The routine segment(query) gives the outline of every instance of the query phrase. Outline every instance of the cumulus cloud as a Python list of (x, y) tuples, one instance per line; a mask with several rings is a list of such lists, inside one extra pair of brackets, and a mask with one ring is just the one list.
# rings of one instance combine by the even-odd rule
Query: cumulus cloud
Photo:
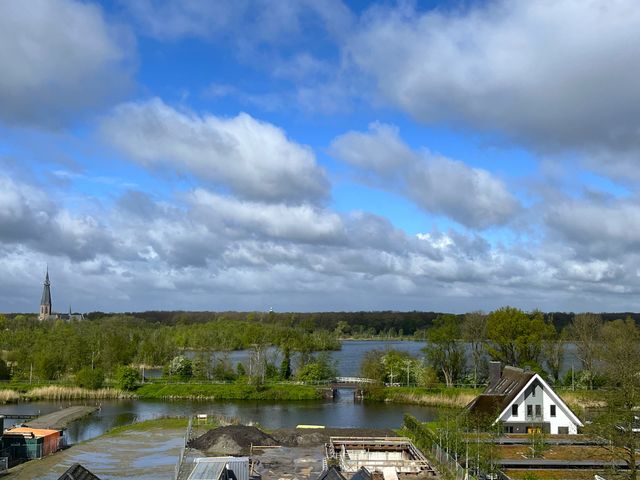
[(33, 186), (15, 181), (0, 174), (0, 243), (7, 245), (29, 245), (41, 251), (56, 255), (66, 255), (75, 260), (82, 260), (92, 258), (98, 254), (111, 251), (113, 238), (93, 216), (86, 214), (77, 215), (55, 205), (44, 191)]
[(169, 166), (179, 171), (193, 174), (202, 179), (222, 184), (241, 196), (256, 200), (279, 201), (321, 200), (328, 195), (329, 185), (324, 170), (317, 165), (312, 150), (288, 139), (284, 131), (274, 125), (257, 120), (245, 113), (232, 118), (217, 117), (212, 115), (200, 116), (190, 112), (178, 111), (156, 98), (146, 102), (127, 103), (119, 106), (103, 121), (102, 131), (107, 141), (136, 162), (145, 166)]
[(234, 235), (249, 236), (260, 235), (297, 242), (328, 242), (333, 244), (344, 235), (342, 221), (336, 213), (320, 209), (308, 204), (297, 205), (275, 204), (270, 204), (242, 201), (230, 197), (226, 197), (201, 189), (197, 189), (189, 196), (194, 208), (193, 215), (205, 224), (218, 224), (222, 227), (234, 231)]
[(359, 30), (346, 48), (355, 65), (373, 78), (380, 92), (390, 101), (423, 122), (461, 124), (489, 132), (497, 132), (540, 149), (571, 149), (576, 148), (637, 149), (640, 145), (640, 83), (635, 80), (640, 74), (637, 46), (640, 42), (640, 12), (634, 0), (598, 1), (561, 0), (535, 2), (498, 0), (493, 2), (481, 2), (464, 9), (437, 9), (419, 12), (405, 6), (392, 9), (375, 6), (364, 18)]
[(368, 132), (350, 132), (335, 139), (331, 146), (332, 153), (337, 157), (363, 171), (364, 175), (371, 178), (378, 183), (406, 195), (420, 207), (426, 211), (445, 215), (466, 226), (473, 228), (485, 228), (506, 223), (516, 214), (519, 208), (519, 203), (507, 189), (503, 182), (485, 170), (468, 166), (461, 162), (424, 152), (415, 152), (400, 139), (397, 129), (389, 125), (373, 124)]
[(594, 258), (619, 258), (627, 252), (637, 251), (640, 246), (640, 201), (636, 198), (624, 198), (620, 199), (610, 198), (590, 198), (585, 199), (564, 199), (546, 207), (544, 220), (552, 232), (571, 245), (583, 256)]
[(99, 106), (123, 93), (130, 84), (129, 73), (131, 69), (133, 38), (126, 29), (107, 24), (99, 6), (73, 0), (34, 0), (27, 2), (0, 2), (0, 116), (0, 120), (10, 125), (43, 125), (47, 127), (59, 127), (78, 113)]

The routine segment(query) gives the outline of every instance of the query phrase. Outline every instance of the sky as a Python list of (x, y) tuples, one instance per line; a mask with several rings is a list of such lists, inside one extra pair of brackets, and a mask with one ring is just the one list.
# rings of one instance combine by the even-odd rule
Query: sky
[(239, 310), (311, 311), (380, 310), (489, 311), (505, 305), (549, 311), (640, 311), (640, 11), (635, 0), (342, 1), (338, 0), (145, 0), (127, 1), (31, 0), (0, 3), (0, 312), (37, 312), (46, 268), (50, 272), (54, 311)]

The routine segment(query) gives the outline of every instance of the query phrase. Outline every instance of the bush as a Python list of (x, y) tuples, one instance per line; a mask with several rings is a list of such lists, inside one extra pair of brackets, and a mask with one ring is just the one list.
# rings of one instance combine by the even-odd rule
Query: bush
[(186, 380), (190, 379), (193, 375), (193, 366), (192, 361), (181, 355), (180, 355), (173, 358), (169, 368), (170, 374), (182, 380)]
[(75, 380), (76, 385), (83, 388), (90, 389), (94, 390), (102, 388), (104, 384), (104, 372), (100, 369), (92, 369), (89, 367), (84, 367), (76, 373)]
[(296, 374), (296, 378), (301, 381), (312, 382), (330, 380), (336, 377), (337, 373), (337, 369), (334, 362), (331, 361), (329, 356), (324, 353), (322, 353), (312, 362), (301, 367)]
[(135, 390), (138, 386), (140, 378), (138, 370), (132, 367), (126, 366), (120, 366), (116, 373), (116, 381), (117, 387), (123, 390), (130, 391)]

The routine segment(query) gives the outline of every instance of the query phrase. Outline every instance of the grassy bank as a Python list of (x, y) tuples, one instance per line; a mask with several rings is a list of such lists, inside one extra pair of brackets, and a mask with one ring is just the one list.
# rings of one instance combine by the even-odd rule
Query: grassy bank
[(162, 430), (180, 430), (185, 429), (188, 423), (188, 417), (162, 417), (164, 418), (153, 419), (126, 425), (119, 426), (112, 429), (105, 433), (103, 436), (107, 437), (112, 436), (117, 436), (129, 432), (146, 432), (157, 429)]
[(483, 390), (482, 389), (466, 388), (437, 388), (405, 387), (374, 387), (366, 389), (364, 399), (374, 401), (381, 401), (394, 403), (415, 404), (427, 406), (442, 407), (464, 407)]
[(278, 384), (266, 385), (259, 389), (254, 386), (245, 384), (145, 384), (135, 392), (140, 399), (169, 399), (212, 400), (315, 400), (324, 398), (325, 393), (323, 389), (311, 386), (286, 384)]

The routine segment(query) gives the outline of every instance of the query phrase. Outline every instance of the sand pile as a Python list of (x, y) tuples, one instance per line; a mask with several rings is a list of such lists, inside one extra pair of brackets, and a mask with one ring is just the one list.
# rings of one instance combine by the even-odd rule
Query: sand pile
[(278, 442), (270, 436), (257, 428), (252, 426), (234, 425), (230, 425), (210, 430), (201, 436), (189, 442), (187, 446), (194, 448), (211, 455), (248, 455), (252, 445), (271, 446), (278, 445)]

